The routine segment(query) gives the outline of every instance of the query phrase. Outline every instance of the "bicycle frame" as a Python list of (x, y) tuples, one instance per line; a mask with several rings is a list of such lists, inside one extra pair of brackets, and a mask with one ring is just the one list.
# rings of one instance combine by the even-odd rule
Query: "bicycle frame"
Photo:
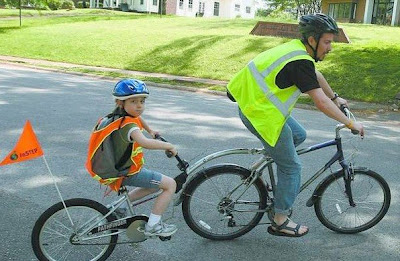
[[(111, 210), (104, 216), (101, 216), (101, 220), (97, 220), (98, 216), (94, 216), (94, 217), (90, 219), (79, 227), (85, 227), (85, 230), (81, 231), (75, 227), (75, 231), (76, 235), (82, 242), (104, 237), (107, 237), (111, 235), (117, 235), (125, 232), (121, 230), (120, 225), (114, 228), (120, 230), (106, 235), (94, 236), (88, 236), (88, 233), (100, 225), (97, 225), (104, 220), (109, 216), (125, 202), (129, 202), (128, 207), (129, 215), (123, 218), (117, 219), (111, 222), (106, 221), (109, 225), (114, 222), (119, 222), (135, 217), (134, 207), (154, 199), (162, 192), (155, 193), (146, 198), (142, 199), (132, 202), (129, 201), (128, 191), (124, 187), (121, 192), (124, 196), (106, 206)], [(85, 226), (90, 225), (87, 227)]]
[[(186, 171), (189, 177), (193, 178), (197, 174), (191, 175), (202, 166), (207, 163), (218, 158), (233, 155), (262, 155), (262, 157), (253, 163), (249, 169), (253, 173), (258, 176), (261, 176), (266, 167), (268, 168), (269, 176), (273, 192), (274, 192), (276, 186), (273, 168), (272, 167), (273, 159), (267, 155), (265, 149), (250, 148), (252, 149), (244, 148), (238, 148), (234, 149), (231, 149), (219, 151), (206, 156), (194, 163), (192, 166), (188, 167)], [(335, 139), (314, 145), (306, 148), (298, 149), (297, 152), (300, 155), (328, 147), (333, 146), (337, 146), (337, 151), (330, 160), (309, 179), (303, 183), (300, 189), (300, 192), (304, 190), (337, 161), (338, 161), (345, 172), (345, 180), (349, 180), (351, 172), (349, 167), (344, 158), (342, 147), (340, 132), (341, 129), (345, 128), (345, 124), (338, 124), (335, 129), (336, 134)], [(349, 201), (351, 205), (354, 205), (351, 193), (350, 182), (346, 182), (346, 190), (349, 197)], [(182, 192), (184, 189), (178, 194), (174, 201), (174, 205), (176, 206), (180, 204), (182, 200)], [(252, 180), (254, 183), (255, 179)]]

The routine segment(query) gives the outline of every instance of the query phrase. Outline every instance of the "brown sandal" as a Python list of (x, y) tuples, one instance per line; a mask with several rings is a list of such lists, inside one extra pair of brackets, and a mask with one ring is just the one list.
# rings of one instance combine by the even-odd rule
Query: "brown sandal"
[[(300, 224), (296, 224), (298, 225), (294, 228), (290, 227), (287, 226), (290, 221), (289, 217), (284, 223), (278, 226), (274, 221), (271, 222), (271, 226), (268, 227), (268, 233), (275, 236), (295, 237), (301, 237), (305, 235), (309, 232), (308, 228), (307, 231), (301, 234), (299, 234), (299, 230), (301, 226)], [(285, 230), (293, 231), (294, 233), (295, 234), (290, 234), (280, 231), (282, 230), (286, 229)]]

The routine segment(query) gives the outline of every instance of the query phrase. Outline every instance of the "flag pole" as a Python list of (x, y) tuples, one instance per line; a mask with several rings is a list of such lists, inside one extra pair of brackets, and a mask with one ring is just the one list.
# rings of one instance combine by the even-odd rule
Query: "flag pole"
[(51, 175), (52, 178), (57, 191), (63, 205), (65, 209), (69, 219), (72, 225), (73, 227), (74, 225), (74, 224), (71, 217), (69, 213), (66, 205), (64, 200), (58, 187), (57, 182), (54, 175), (53, 174), (48, 164), (44, 154), (42, 156), (46, 166), (48, 170)]

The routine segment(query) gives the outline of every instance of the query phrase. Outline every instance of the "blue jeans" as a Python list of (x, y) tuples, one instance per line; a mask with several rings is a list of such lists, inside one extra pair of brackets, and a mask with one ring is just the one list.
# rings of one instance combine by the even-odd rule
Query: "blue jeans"
[(270, 146), (257, 132), (247, 118), (242, 113), (239, 108), (239, 115), (246, 128), (260, 140), (268, 154), (273, 158), (277, 166), (277, 174), (278, 180), (275, 192), (274, 208), (276, 213), (288, 215), (297, 195), (298, 195), (301, 183), (301, 163), (298, 155), (297, 155), (295, 147), (302, 143), (306, 138), (306, 131), (294, 118), (289, 117), (283, 128), (275, 147)]

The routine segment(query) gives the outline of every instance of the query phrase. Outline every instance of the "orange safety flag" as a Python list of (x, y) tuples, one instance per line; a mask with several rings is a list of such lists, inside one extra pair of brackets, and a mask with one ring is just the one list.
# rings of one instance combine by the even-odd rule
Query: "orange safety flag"
[(42, 150), (39, 142), (34, 132), (30, 122), (27, 120), (22, 133), (19, 140), (14, 148), (3, 160), (0, 164), (0, 166), (3, 165), (15, 163), (23, 161), (30, 160), (43, 155), (43, 151)]

